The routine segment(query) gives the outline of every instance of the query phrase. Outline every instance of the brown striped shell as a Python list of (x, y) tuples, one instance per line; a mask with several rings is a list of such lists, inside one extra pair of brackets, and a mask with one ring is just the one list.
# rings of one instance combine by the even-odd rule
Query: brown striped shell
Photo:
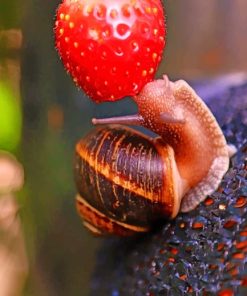
[(159, 139), (154, 140), (130, 128), (121, 125), (109, 125), (100, 128), (96, 128), (80, 141), (76, 144), (75, 167), (75, 179), (78, 191), (79, 192), (76, 199), (77, 209), (82, 218), (86, 227), (96, 234), (107, 234), (130, 235), (139, 232), (144, 232), (148, 231), (153, 223), (159, 219), (170, 218), (176, 216), (180, 203), (177, 190), (178, 186), (173, 175), (176, 170), (172, 148), (164, 143)]

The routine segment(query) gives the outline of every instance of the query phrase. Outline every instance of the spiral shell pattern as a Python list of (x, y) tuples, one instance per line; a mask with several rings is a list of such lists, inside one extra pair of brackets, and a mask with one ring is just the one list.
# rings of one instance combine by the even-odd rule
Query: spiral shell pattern
[(148, 231), (153, 223), (160, 219), (170, 218), (173, 212), (175, 191), (176, 186), (173, 181), (172, 169), (173, 161), (173, 151), (170, 146), (166, 145), (160, 141), (156, 141), (132, 129), (118, 125), (110, 125), (95, 129), (76, 144), (75, 167), (75, 179), (77, 187), (79, 193), (76, 199), (77, 209), (84, 221), (84, 225), (89, 229), (96, 234), (107, 234), (130, 235), (134, 233), (144, 232)]

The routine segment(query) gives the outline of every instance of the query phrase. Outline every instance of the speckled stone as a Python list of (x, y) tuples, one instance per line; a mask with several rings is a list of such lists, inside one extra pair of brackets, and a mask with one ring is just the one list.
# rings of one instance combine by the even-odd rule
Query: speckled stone
[(247, 295), (247, 80), (233, 85), (229, 82), (217, 92), (217, 81), (211, 82), (211, 88), (215, 86), (216, 90), (208, 96), (201, 84), (196, 85), (197, 90), (206, 101), (222, 127), (228, 142), (234, 144), (238, 149), (237, 153), (231, 160), (231, 166), (217, 191), (206, 199), (199, 207), (187, 214), (179, 214), (175, 220), (157, 228), (156, 233), (150, 233), (142, 237), (123, 239), (116, 238), (104, 240), (98, 255), (94, 274), (92, 278), (91, 295), (109, 295), (114, 296), (131, 295), (140, 296), (145, 295), (152, 296), (198, 295), (241, 296)]

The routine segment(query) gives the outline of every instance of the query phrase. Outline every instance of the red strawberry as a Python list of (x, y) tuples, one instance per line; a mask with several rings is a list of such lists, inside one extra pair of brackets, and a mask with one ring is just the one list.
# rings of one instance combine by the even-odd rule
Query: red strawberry
[(136, 95), (142, 89), (145, 84), (153, 79), (162, 55), (163, 50), (165, 43), (165, 28), (163, 10), (160, 0), (64, 0), (57, 10), (57, 17), (55, 29), (55, 34), (56, 46), (66, 69), (72, 76), (75, 82), (93, 99), (98, 102), (107, 101), (114, 101), (129, 95)]

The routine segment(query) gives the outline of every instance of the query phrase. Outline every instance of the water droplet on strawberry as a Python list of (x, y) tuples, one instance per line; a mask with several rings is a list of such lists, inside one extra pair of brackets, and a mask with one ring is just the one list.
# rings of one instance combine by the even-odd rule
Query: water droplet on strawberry
[(102, 53), (102, 57), (104, 60), (105, 58), (106, 60), (107, 54), (104, 50)]
[(112, 19), (116, 19), (118, 16), (118, 11), (116, 9), (112, 9), (110, 12), (110, 16)]
[(146, 24), (142, 26), (141, 31), (143, 34), (147, 34), (150, 30), (147, 24)]
[(124, 17), (129, 18), (131, 15), (131, 10), (132, 10), (130, 6), (130, 5), (127, 4), (123, 6), (122, 9), (122, 13)]
[(114, 66), (111, 70), (112, 74), (116, 74), (117, 70), (116, 66), (115, 68)]
[(133, 91), (136, 91), (138, 88), (138, 84), (134, 83), (133, 84)]
[(133, 41), (135, 42), (132, 42), (132, 48), (134, 52), (135, 52), (139, 50), (139, 46), (137, 42)]
[(117, 27), (117, 32), (120, 36), (120, 38), (126, 39), (130, 34), (131, 33), (130, 30), (129, 26), (127, 24), (121, 23), (123, 24), (119, 24)]
[(94, 14), (97, 19), (102, 20), (106, 17), (106, 13), (107, 9), (106, 9), (105, 5), (101, 4), (99, 4), (95, 6)]
[(123, 51), (121, 47), (117, 47), (115, 51), (116, 55), (119, 56), (123, 56), (124, 52), (123, 54)]

